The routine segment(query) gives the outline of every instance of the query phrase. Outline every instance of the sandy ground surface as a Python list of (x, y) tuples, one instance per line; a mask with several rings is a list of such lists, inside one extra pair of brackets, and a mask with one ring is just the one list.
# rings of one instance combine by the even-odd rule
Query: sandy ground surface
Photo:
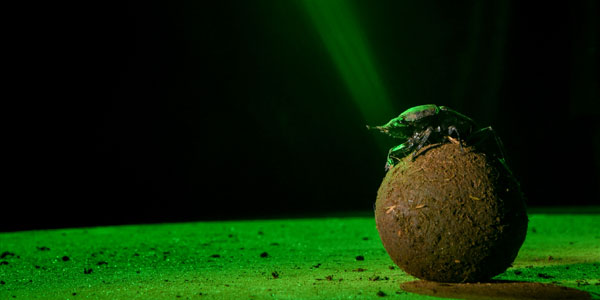
[[(478, 299), (476, 289), (457, 287), (460, 293), (435, 294), (449, 286), (438, 286), (432, 294), (430, 285), (418, 282), (394, 265), (383, 248), (372, 217), (359, 217), (208, 222), (121, 226), (0, 233), (0, 299), (370, 299), (374, 298), (431, 299), (441, 297)], [(585, 292), (592, 298), (600, 298), (600, 230), (600, 214), (580, 212), (563, 214), (530, 213), (530, 223), (526, 240), (511, 268), (494, 279), (498, 280), (540, 283), (555, 287), (566, 287)]]

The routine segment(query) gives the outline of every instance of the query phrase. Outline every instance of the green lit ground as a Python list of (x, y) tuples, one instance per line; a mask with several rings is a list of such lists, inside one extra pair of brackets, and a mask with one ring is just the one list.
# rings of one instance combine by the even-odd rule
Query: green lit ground
[[(401, 299), (435, 299), (408, 293), (400, 289), (400, 283), (414, 279), (395, 268), (383, 248), (376, 231), (373, 217), (332, 218), (188, 223), (0, 233), (0, 299), (239, 299), (325, 299), (395, 297)], [(553, 214), (531, 213), (528, 236), (513, 267), (497, 278), (503, 279), (554, 283), (590, 292), (597, 298), (600, 292), (600, 229), (600, 214)]]

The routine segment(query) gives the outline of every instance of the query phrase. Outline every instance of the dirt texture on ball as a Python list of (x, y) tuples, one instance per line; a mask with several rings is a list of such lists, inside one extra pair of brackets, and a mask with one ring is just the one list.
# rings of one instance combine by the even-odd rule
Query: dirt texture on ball
[(518, 183), (507, 168), (497, 159), (457, 143), (431, 144), (420, 150), (414, 158), (409, 154), (388, 171), (378, 191), (375, 213), (377, 228), (384, 246), (393, 261), (407, 273), (421, 279), (442, 282), (479, 282), (486, 281), (506, 270), (514, 260), (525, 238), (528, 220), (522, 195)]

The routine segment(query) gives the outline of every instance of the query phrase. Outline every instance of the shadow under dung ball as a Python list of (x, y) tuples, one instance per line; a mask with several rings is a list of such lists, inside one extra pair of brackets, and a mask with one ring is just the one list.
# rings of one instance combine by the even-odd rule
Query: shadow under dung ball
[(442, 282), (477, 282), (486, 281), (506, 270), (514, 260), (526, 236), (528, 220), (522, 195), (518, 184), (510, 172), (497, 159), (489, 157), (471, 147), (462, 147), (457, 143), (431, 144), (420, 150), (414, 158), (409, 154), (388, 171), (378, 191), (375, 213), (377, 228), (384, 246), (393, 261), (407, 273), (421, 279)]

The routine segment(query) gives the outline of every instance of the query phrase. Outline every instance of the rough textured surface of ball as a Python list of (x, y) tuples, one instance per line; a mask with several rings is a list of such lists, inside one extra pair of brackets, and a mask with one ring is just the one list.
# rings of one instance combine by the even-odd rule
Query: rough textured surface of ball
[(525, 238), (528, 221), (523, 197), (518, 184), (510, 172), (498, 159), (489, 157), (469, 147), (462, 147), (456, 143), (432, 144), (422, 150), (413, 158), (410, 154), (388, 171), (378, 191), (375, 213), (377, 228), (384, 246), (393, 261), (407, 273), (421, 279), (442, 282), (473, 282), (486, 281), (506, 270), (514, 260)]

